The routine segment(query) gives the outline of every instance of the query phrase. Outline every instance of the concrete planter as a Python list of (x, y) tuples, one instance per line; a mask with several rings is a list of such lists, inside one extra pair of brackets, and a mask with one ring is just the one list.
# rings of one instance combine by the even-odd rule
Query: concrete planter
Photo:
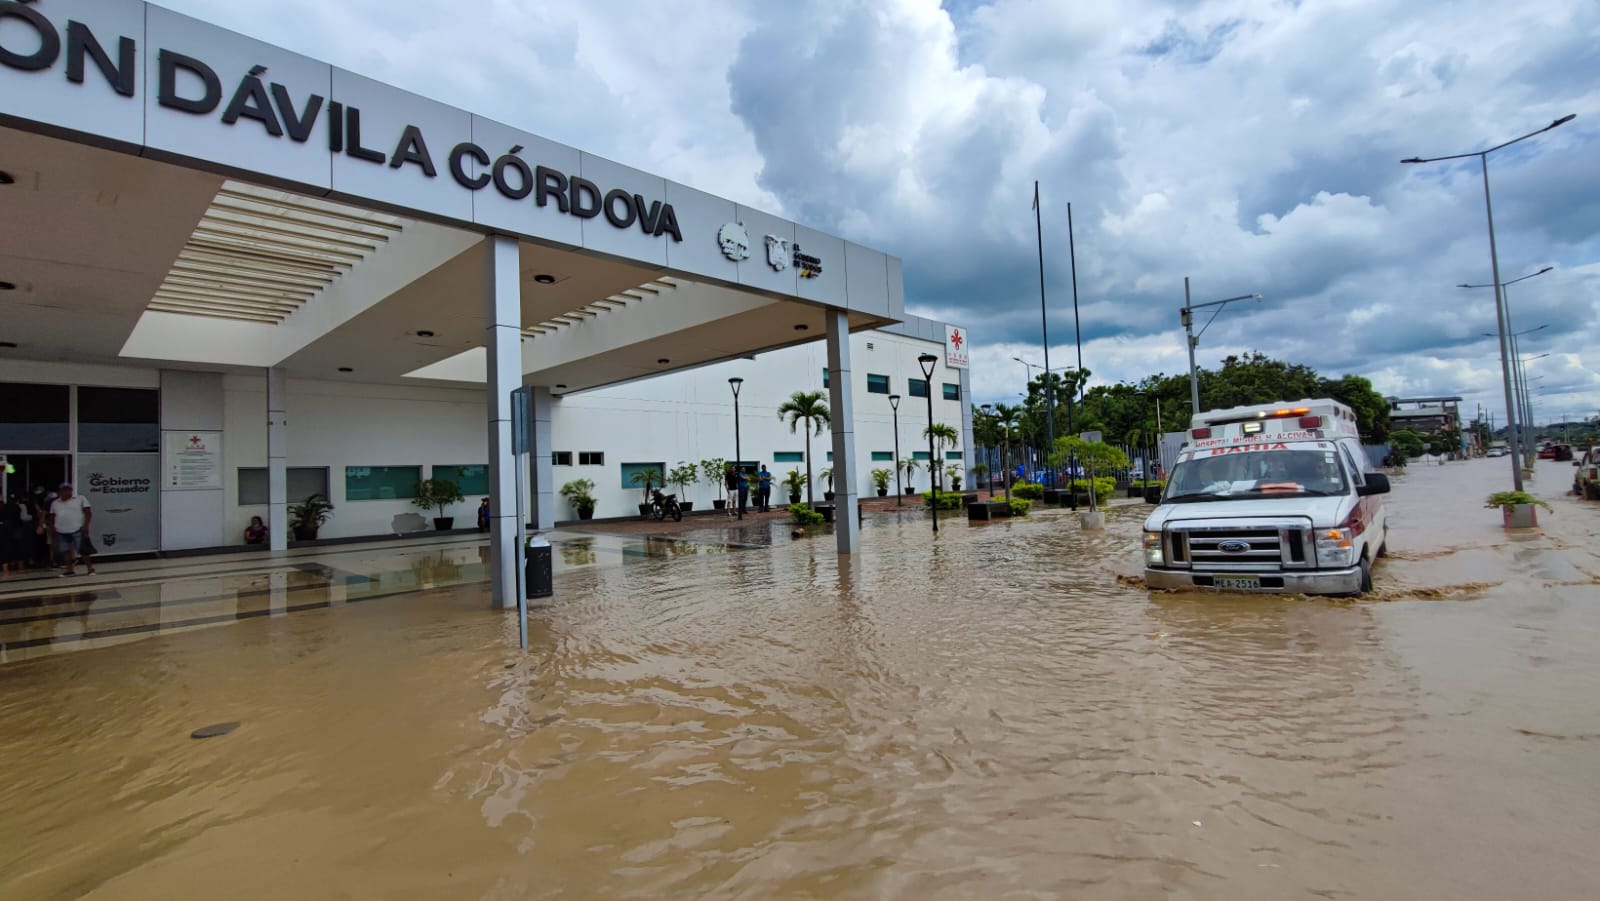
[(1009, 503), (1002, 501), (968, 503), (966, 507), (967, 516), (970, 521), (989, 521), (1000, 518), (1010, 518), (1012, 514)]
[(1538, 526), (1536, 508), (1535, 504), (1516, 504), (1502, 506), (1504, 527), (1508, 529), (1525, 528), (1534, 528)]

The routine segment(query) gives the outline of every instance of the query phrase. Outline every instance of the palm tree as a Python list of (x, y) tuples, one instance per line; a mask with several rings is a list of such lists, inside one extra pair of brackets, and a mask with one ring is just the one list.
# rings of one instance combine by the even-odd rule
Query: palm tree
[(1010, 500), (1010, 489), (1012, 474), (1009, 458), (1009, 447), (1011, 438), (1021, 424), (1020, 417), (1024, 411), (1017, 405), (996, 404), (994, 418), (1000, 431), (1004, 447), (1002, 459), (1004, 470), (1004, 477), (1003, 481), (1008, 501)]
[(787, 418), (793, 434), (797, 431), (799, 423), (803, 421), (807, 424), (806, 438), (806, 489), (808, 506), (813, 502), (812, 461), (810, 451), (810, 440), (814, 431), (818, 435), (830, 422), (831, 416), (822, 391), (794, 392), (789, 400), (783, 403), (777, 410), (779, 420)]
[(943, 467), (936, 462), (943, 459), (946, 444), (954, 445), (959, 439), (959, 434), (952, 425), (941, 423), (933, 423), (924, 429), (923, 438), (931, 437), (935, 443), (935, 460), (930, 467), (930, 471), (936, 479), (938, 475), (942, 473)]

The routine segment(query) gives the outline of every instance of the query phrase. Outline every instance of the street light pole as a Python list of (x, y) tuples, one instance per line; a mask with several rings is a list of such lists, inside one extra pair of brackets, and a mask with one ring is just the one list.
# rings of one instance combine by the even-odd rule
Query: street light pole
[(894, 430), (894, 456), (896, 479), (896, 490), (897, 506), (903, 506), (903, 498), (904, 494), (901, 482), (901, 461), (899, 457), (898, 428), (898, 405), (901, 399), (900, 395), (889, 395), (889, 401), (893, 412)]
[(931, 386), (934, 369), (938, 358), (931, 354), (922, 354), (917, 358), (930, 388), (927, 393), (930, 478), (930, 507), (932, 511), (932, 529), (935, 535), (938, 531), (938, 517), (939, 493), (935, 488), (936, 482), (934, 477), (935, 469), (939, 462), (934, 456), (933, 413)]
[(744, 506), (737, 492), (744, 477), (742, 470), (742, 450), (740, 438), (739, 397), (744, 379), (737, 377), (728, 379), (733, 396), (736, 447), (734, 464), (736, 476), (738, 480), (734, 486), (736, 494), (730, 498), (730, 502), (736, 505), (738, 519), (743, 520)]
[(1250, 299), (1262, 302), (1262, 295), (1258, 293), (1246, 294), (1195, 305), (1190, 302), (1190, 279), (1185, 276), (1185, 304), (1181, 311), (1181, 321), (1185, 329), (1189, 363), (1189, 375), (1191, 391), (1191, 416), (1201, 412), (1195, 351), (1199, 339), (1211, 322), (1208, 322), (1197, 335), (1193, 330), (1193, 311), (1209, 307), (1221, 307), (1233, 302)]
[(1402, 164), (1415, 164), (1477, 157), (1480, 162), (1483, 179), (1493, 282), (1495, 292), (1497, 323), (1499, 334), (1503, 388), (1508, 416), (1508, 438), (1512, 449), (1511, 460), (1514, 490), (1523, 491), (1522, 466), (1514, 451), (1518, 447), (1516, 417), (1510, 369), (1510, 343), (1508, 337), (1510, 329), (1498, 267), (1497, 248), (1493, 224), (1490, 185), (1486, 160), (1490, 153), (1553, 129), (1576, 118), (1576, 114), (1569, 114), (1540, 129), (1482, 151), (1431, 158), (1414, 157), (1402, 160)]
[[(1514, 333), (1508, 291), (1509, 285), (1537, 277), (1552, 271), (1553, 267), (1547, 266), (1535, 272), (1499, 284), (1499, 295), (1504, 317), (1504, 332), (1509, 340), (1512, 364), (1513, 395), (1512, 400), (1517, 412), (1517, 416), (1525, 425), (1529, 423), (1529, 408), (1524, 377), (1521, 367), (1517, 338), (1521, 335), (1538, 330), (1545, 326)], [(1524, 460), (1523, 467), (1533, 466), (1532, 436), (1524, 434), (1521, 446)], [(1457, 287), (1468, 288), (1493, 287), (1488, 284), (1462, 284)], [(1519, 445), (1513, 440), (1510, 445), (1514, 453)], [(1487, 333), (1484, 337), (1498, 337)], [(1529, 429), (1523, 428), (1525, 434)]]

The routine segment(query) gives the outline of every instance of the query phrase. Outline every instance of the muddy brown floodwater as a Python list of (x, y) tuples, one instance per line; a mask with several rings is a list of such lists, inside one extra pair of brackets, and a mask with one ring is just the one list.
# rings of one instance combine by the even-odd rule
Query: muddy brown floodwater
[[(1504, 480), (1499, 460), (1414, 468), (1394, 481), (1392, 558), (1377, 568), (1378, 596), (1360, 601), (1149, 593), (1131, 585), (1142, 506), (1113, 509), (1106, 532), (1086, 535), (1066, 513), (973, 527), (950, 521), (935, 541), (922, 518), (869, 517), (860, 558), (840, 563), (826, 537), (792, 542), (777, 525), (769, 549), (676, 543), (631, 552), (603, 537), (559, 543), (556, 602), (534, 611), (531, 653), (519, 654), (511, 617), (487, 612), (481, 583), (274, 617), (0, 666), (0, 896), (7, 899), (1022, 898), (1596, 898), (1600, 877), (1600, 506), (1559, 496), (1569, 474), (1545, 463), (1536, 486), (1556, 506), (1541, 533), (1508, 536), (1480, 499)], [(239, 722), (220, 738), (190, 739), (197, 727)]]

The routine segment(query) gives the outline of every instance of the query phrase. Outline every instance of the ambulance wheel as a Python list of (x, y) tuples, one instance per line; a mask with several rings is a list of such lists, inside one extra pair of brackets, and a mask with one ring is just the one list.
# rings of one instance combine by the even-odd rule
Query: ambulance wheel
[(1362, 557), (1359, 565), (1360, 571), (1360, 595), (1370, 594), (1373, 589), (1373, 584), (1371, 572), (1371, 563), (1366, 557)]

